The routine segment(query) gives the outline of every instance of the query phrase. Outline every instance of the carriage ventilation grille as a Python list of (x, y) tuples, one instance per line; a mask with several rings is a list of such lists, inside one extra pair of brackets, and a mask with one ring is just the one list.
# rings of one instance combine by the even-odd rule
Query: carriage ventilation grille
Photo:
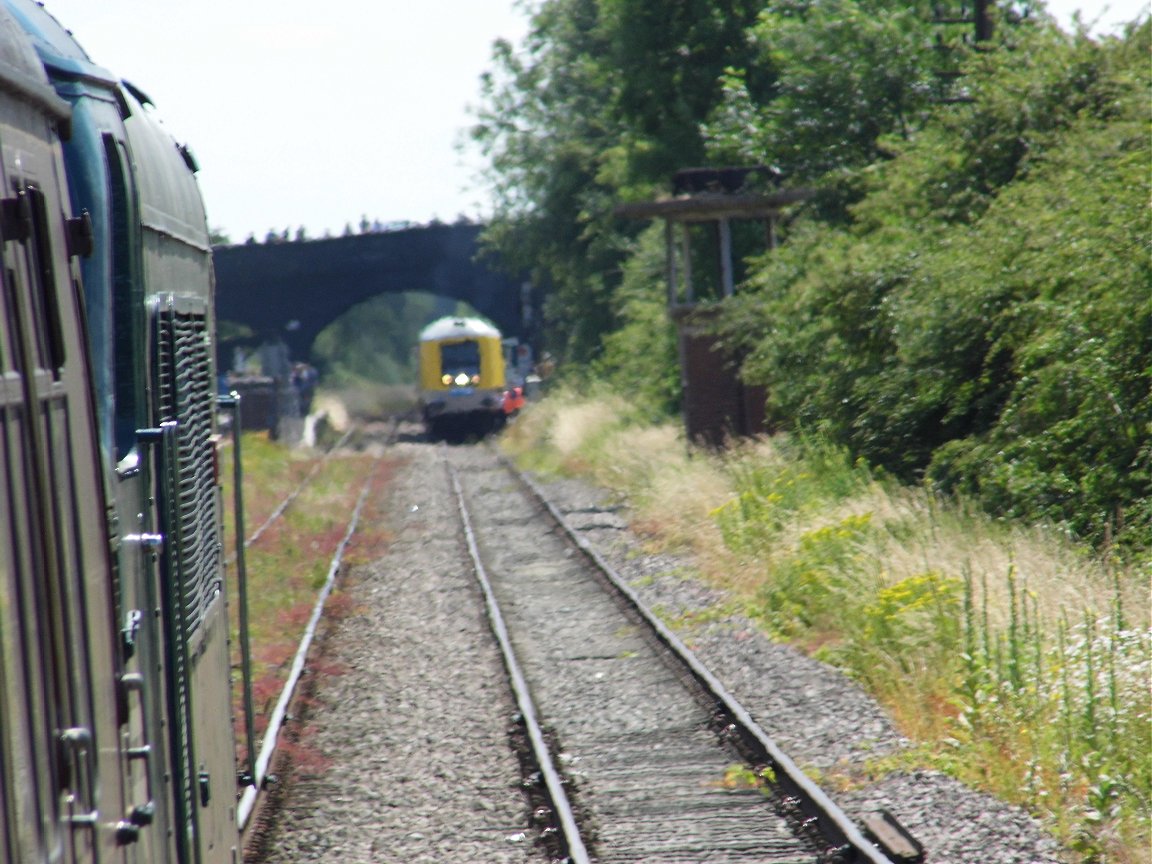
[(205, 314), (184, 312), (169, 305), (159, 309), (157, 324), (158, 395), (161, 422), (176, 421), (174, 500), (166, 505), (169, 538), (176, 537), (173, 551), (187, 637), (191, 637), (202, 624), (209, 606), (222, 589), (219, 530), (216, 507), (213, 425), (215, 393)]

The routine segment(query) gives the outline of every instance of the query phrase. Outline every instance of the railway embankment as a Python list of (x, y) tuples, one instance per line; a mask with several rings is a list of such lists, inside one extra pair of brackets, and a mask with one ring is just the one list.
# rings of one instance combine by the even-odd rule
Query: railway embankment
[[(924, 844), (932, 861), (1074, 861), (1087, 847), (1107, 848), (1115, 861), (1139, 861), (1141, 824), (1118, 789), (1065, 778), (1059, 801), (1046, 809), (1027, 796), (1044, 791), (1049, 769), (1012, 751), (1012, 731), (1031, 716), (1009, 685), (1047, 671), (1048, 688), (1030, 704), (1066, 748), (1082, 747), (1062, 725), (1075, 719), (1080, 735), (1096, 736), (1099, 763), (1077, 767), (1089, 779), (1129, 736), (1133, 763), (1146, 759), (1147, 690), (1147, 609), (1128, 571), (1100, 572), (1088, 557), (1035, 531), (985, 523), (895, 490), (828, 452), (797, 463), (782, 441), (733, 449), (726, 460), (688, 451), (669, 429), (615, 429), (605, 406), (534, 406), (502, 441), (507, 449), (522, 451), (568, 520), (613, 562), (640, 596), (755, 714), (772, 736), (854, 816), (887, 808)], [(433, 512), (436, 495), (426, 446), (413, 431), (396, 448), (360, 435), (340, 459), (377, 458), (389, 467), (369, 501), (363, 536), (352, 544), (347, 579), (342, 579), (328, 645), (353, 638), (354, 665), (324, 656), (310, 663), (309, 704), (292, 718), (297, 777), (326, 777), (344, 757), (324, 744), (319, 732), (380, 744), (373, 789), (407, 781), (388, 774), (398, 764), (371, 724), (358, 733), (354, 723), (384, 723), (379, 706), (341, 730), (348, 698), (374, 687), (405, 659), (405, 644), (432, 643), (469, 660), (476, 651), (436, 628), (437, 615), (459, 628), (464, 587), (424, 594), (426, 625), (393, 642), (386, 664), (365, 659), (390, 631), (368, 629), (352, 637), (344, 621), (364, 614), (366, 582), (423, 570), (436, 555), (399, 536), (419, 526), (433, 550), (458, 529)], [(454, 860), (451, 818), (440, 831), (413, 829), (411, 852), (424, 848), (429, 860)], [(408, 713), (406, 692), (441, 686), (432, 679), (445, 662), (414, 661), (423, 673), (398, 686), (396, 712)], [(532, 829), (506, 832), (507, 818), (481, 839), (506, 853), (529, 840)], [(374, 811), (380, 801), (354, 791), (337, 796), (339, 807)], [(1046, 641), (1053, 636), (1067, 661), (1066, 672), (1054, 674)], [(1094, 803), (1108, 820), (1092, 834), (1083, 822)], [(358, 842), (352, 829), (326, 854), (343, 855)], [(285, 784), (291, 807), (327, 807), (300, 801), (294, 780)], [(440, 781), (416, 794), (433, 812)], [(422, 590), (423, 580), (402, 580), (383, 592)], [(1007, 750), (1006, 762), (990, 762), (980, 748)], [(286, 818), (324, 832), (325, 820)], [(530, 535), (542, 529), (518, 523), (508, 533)], [(473, 722), (466, 711), (452, 726), (466, 732)], [(489, 758), (464, 749), (454, 762)], [(475, 804), (481, 811), (509, 814), (502, 806)], [(494, 687), (483, 685), (476, 699), (493, 699)], [(1060, 578), (1053, 587), (1040, 579), (1049, 569)], [(957, 665), (931, 666), (931, 660), (950, 656)], [(736, 516), (776, 518), (741, 525)], [(318, 507), (334, 516), (337, 497)], [(929, 521), (928, 535), (916, 533), (921, 516)], [(358, 832), (377, 822), (358, 816)], [(1081, 639), (1090, 626), (1098, 627), (1093, 641)], [(1065, 712), (1051, 714), (1053, 693)], [(1092, 677), (1071, 664), (1087, 661)], [(894, 650), (913, 646), (911, 658)], [(1123, 782), (1141, 783), (1138, 771)]]

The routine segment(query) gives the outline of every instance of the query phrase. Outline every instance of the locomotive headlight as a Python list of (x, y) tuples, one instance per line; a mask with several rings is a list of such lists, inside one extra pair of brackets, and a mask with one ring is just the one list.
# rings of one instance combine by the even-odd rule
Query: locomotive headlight
[(469, 381), (474, 385), (478, 385), (480, 380), (480, 375), (473, 375)]
[(470, 380), (467, 374), (462, 372), (456, 376), (455, 381), (456, 385), (462, 387), (467, 385)]
[(443, 385), (448, 386), (452, 383), (452, 376), (448, 374), (444, 374), (441, 379)]

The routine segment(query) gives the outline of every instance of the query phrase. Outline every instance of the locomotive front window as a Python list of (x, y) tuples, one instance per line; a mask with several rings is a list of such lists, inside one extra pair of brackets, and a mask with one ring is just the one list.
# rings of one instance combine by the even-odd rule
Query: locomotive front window
[(441, 344), (441, 369), (444, 374), (454, 374), (463, 372), (469, 375), (480, 374), (480, 355), (478, 343), (471, 341), (467, 342)]

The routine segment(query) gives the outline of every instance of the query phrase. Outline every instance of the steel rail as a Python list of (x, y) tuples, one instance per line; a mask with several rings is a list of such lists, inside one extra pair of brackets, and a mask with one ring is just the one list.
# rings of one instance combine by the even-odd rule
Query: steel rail
[[(344, 434), (313, 466), (297, 487), (284, 499), (267, 519), (245, 540), (243, 545), (246, 549), (253, 545), (272, 524), (284, 514), (288, 508), (302, 492), (332, 455), (336, 451), (343, 445), (355, 430), (355, 426), (351, 426)], [(226, 566), (235, 562), (238, 556), (234, 554), (225, 561)]]
[(656, 617), (602, 555), (584, 538), (579, 535), (536, 483), (502, 455), (500, 460), (532, 493), (576, 546), (594, 563), (612, 587), (651, 628), (661, 641), (690, 672), (695, 680), (738, 726), (744, 737), (753, 741), (776, 773), (775, 783), (796, 800), (809, 819), (814, 819), (822, 836), (839, 845), (837, 860), (852, 864), (893, 864), (892, 860), (867, 839), (853, 821), (795, 763), (756, 722), (745, 708), (663, 621)]
[(457, 470), (445, 456), (445, 461), (456, 498), (466, 540), (476, 577), (484, 595), (490, 627), (499, 644), (512, 689), (532, 747), (535, 760), (547, 789), (553, 811), (559, 822), (569, 861), (573, 864), (590, 864), (591, 859), (585, 846), (571, 805), (563, 786), (563, 781), (556, 768), (538, 720), (535, 705), (510, 639), (501, 610), (482, 562)]
[(246, 828), (265, 780), (278, 743), (280, 729), (285, 720), (287, 710), (303, 672), (307, 655), (315, 636), (326, 602), (334, 587), (345, 550), (358, 525), (362, 510), (376, 473), (381, 457), (377, 456), (366, 478), (344, 535), (339, 544), (331, 562), (325, 582), (321, 589), (290, 669), (288, 678), (268, 722), (251, 782), (244, 790), (237, 807), (237, 825), (242, 832)]

